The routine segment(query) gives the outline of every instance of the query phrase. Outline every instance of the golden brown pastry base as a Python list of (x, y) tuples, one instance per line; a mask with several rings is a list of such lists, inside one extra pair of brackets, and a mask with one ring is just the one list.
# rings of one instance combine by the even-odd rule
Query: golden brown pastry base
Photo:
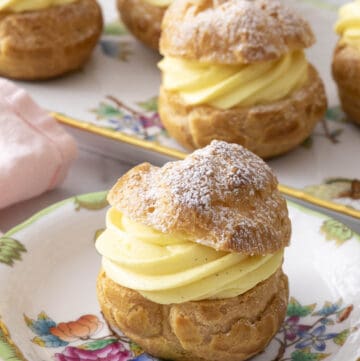
[(43, 10), (19, 13), (0, 14), (0, 75), (16, 79), (29, 80), (46, 79), (59, 76), (82, 67), (89, 57), (98, 40), (102, 30), (102, 17), (100, 8), (95, 0), (80, 0), (73, 3), (53, 7)]
[(141, 346), (145, 351), (154, 356), (175, 361), (242, 361), (262, 351), (277, 332), (285, 317), (288, 300), (288, 283), (286, 275), (279, 269), (275, 274), (244, 294), (233, 298), (217, 300), (207, 300), (180, 304), (162, 305), (154, 303), (144, 298), (137, 292), (123, 287), (115, 283), (105, 275), (104, 270), (99, 273), (97, 284), (97, 293), (102, 311), (111, 328), (116, 332), (120, 330), (126, 335)]
[(133, 35), (146, 45), (156, 50), (159, 50), (159, 40), (161, 32), (161, 24), (166, 8), (151, 5), (142, 0), (117, 0), (117, 6), (122, 20)]
[(317, 72), (312, 65), (309, 65), (309, 74), (307, 83), (301, 88), (293, 92), (288, 98), (266, 105), (260, 105), (246, 108), (240, 107), (234, 107), (227, 110), (222, 110), (206, 105), (191, 106), (185, 104), (177, 93), (171, 92), (161, 87), (159, 101), (159, 113), (164, 126), (175, 139), (188, 149), (201, 148), (208, 144), (215, 139), (240, 144), (263, 158), (269, 158), (286, 152), (294, 148), (305, 140), (309, 136), (316, 124), (323, 116), (327, 107), (327, 102), (323, 84)]
[(335, 50), (332, 67), (333, 76), (338, 86), (338, 90), (343, 110), (349, 117), (353, 121), (360, 124), (360, 50), (357, 49), (349, 45), (344, 44), (342, 45), (338, 44)]

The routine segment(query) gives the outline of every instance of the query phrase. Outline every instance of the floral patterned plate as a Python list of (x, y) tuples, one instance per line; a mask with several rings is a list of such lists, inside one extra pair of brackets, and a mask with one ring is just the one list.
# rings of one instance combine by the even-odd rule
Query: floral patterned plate
[[(108, 329), (99, 309), (96, 298), (95, 283), (100, 264), (100, 256), (95, 252), (94, 241), (103, 229), (107, 205), (104, 192), (73, 197), (47, 208), (5, 234), (0, 241), (0, 361), (103, 361), (158, 360), (144, 353), (141, 348), (125, 337), (118, 338)], [(253, 359), (257, 361), (313, 361), (325, 359), (333, 361), (360, 361), (360, 237), (344, 225), (323, 215), (299, 206), (293, 203), (288, 203), (293, 226), (292, 244), (286, 251), (284, 268), (289, 277), (291, 296), (286, 318), (279, 332), (264, 352)]]

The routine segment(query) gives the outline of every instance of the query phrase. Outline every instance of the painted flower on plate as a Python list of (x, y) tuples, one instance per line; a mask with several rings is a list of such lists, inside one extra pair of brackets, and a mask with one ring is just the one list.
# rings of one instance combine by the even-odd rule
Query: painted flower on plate
[(324, 303), (321, 309), (316, 312), (313, 313), (314, 316), (328, 316), (334, 314), (339, 311), (342, 304), (342, 300), (341, 299), (334, 303), (328, 301)]
[(294, 346), (298, 349), (303, 349), (309, 347), (311, 347), (320, 352), (324, 351), (326, 349), (326, 345), (325, 341), (335, 338), (338, 334), (336, 333), (332, 333), (326, 334), (326, 326), (322, 325), (316, 328), (311, 332), (307, 332), (303, 334), (302, 341), (298, 343)]
[(298, 335), (299, 336), (300, 336), (311, 329), (311, 326), (307, 325), (299, 324), (300, 317), (296, 316), (292, 316), (287, 318), (286, 322), (284, 324), (285, 335), (286, 339), (290, 341), (294, 341)]
[(49, 318), (45, 312), (38, 313), (37, 319), (32, 319), (24, 315), (24, 319), (27, 325), (34, 334), (38, 335), (32, 339), (32, 342), (42, 347), (56, 347), (65, 346), (69, 343), (59, 339), (56, 335), (51, 334), (50, 329), (56, 326), (56, 323), (50, 318)]
[(83, 315), (77, 321), (64, 322), (60, 323), (50, 329), (50, 333), (56, 336), (60, 339), (66, 342), (72, 342), (80, 339), (84, 340), (88, 338), (96, 333), (101, 329), (103, 324), (99, 321), (97, 317), (93, 315)]
[(126, 350), (124, 346), (119, 342), (114, 342), (109, 344), (105, 347), (100, 349), (94, 350), (88, 350), (80, 348), (70, 346), (66, 347), (64, 351), (60, 355), (59, 353), (55, 354), (55, 361), (119, 361), (126, 361), (130, 360), (131, 354), (129, 350)]

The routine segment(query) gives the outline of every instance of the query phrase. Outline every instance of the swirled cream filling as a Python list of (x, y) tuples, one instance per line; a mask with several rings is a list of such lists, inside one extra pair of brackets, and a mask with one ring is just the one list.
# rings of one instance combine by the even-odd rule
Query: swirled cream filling
[(165, 57), (158, 65), (163, 75), (163, 87), (168, 90), (178, 92), (186, 104), (192, 105), (207, 104), (220, 109), (228, 109), (235, 106), (251, 106), (261, 104), (267, 104), (286, 97), (294, 90), (301, 87), (307, 81), (308, 64), (303, 51), (296, 51), (285, 55), (277, 60), (245, 65), (224, 65), (204, 63), (169, 57)]
[(172, 0), (145, 0), (143, 1), (151, 5), (158, 7), (168, 7), (172, 2)]
[(61, 5), (71, 3), (78, 0), (0, 0), (0, 12), (21, 12), (44, 9), (49, 7)]
[(341, 36), (341, 42), (344, 43), (349, 44), (359, 49), (360, 49), (360, 0), (356, 0), (341, 7), (339, 11), (339, 18), (335, 26), (335, 32)]
[(132, 221), (114, 208), (108, 210), (106, 222), (107, 228), (96, 242), (96, 248), (102, 256), (102, 265), (108, 277), (120, 285), (137, 291), (149, 300), (161, 304), (179, 303), (196, 300), (234, 297), (246, 292), (260, 282), (270, 277), (281, 266), (283, 258), (283, 250), (276, 253), (263, 256), (248, 256), (235, 253), (224, 252), (189, 241), (184, 235), (166, 234)]

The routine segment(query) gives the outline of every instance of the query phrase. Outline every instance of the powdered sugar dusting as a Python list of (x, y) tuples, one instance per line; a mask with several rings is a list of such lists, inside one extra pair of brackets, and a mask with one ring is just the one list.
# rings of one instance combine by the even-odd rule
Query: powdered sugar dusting
[(236, 251), (251, 254), (265, 254), (283, 247), (289, 241), (290, 225), (285, 202), (277, 190), (277, 181), (271, 170), (262, 159), (239, 145), (227, 143), (223, 141), (212, 141), (210, 145), (191, 154), (185, 160), (168, 163), (161, 168), (145, 165), (139, 166), (132, 174), (131, 170), (121, 185), (120, 193), (111, 192), (111, 203), (134, 220), (148, 225), (163, 232), (180, 232), (188, 234), (194, 241), (219, 249)]
[(212, 206), (213, 201), (218, 205), (222, 203), (227, 203), (229, 198), (236, 197), (242, 187), (248, 187), (251, 196), (254, 191), (263, 190), (274, 178), (270, 169), (260, 158), (239, 145), (235, 144), (230, 144), (220, 141), (213, 141), (210, 146), (196, 151), (184, 161), (170, 164), (164, 166), (161, 172), (163, 181), (170, 189), (176, 203), (203, 212), (208, 211)]
[(308, 23), (294, 11), (285, 6), (279, 0), (225, 0), (221, 1), (201, 0), (195, 2), (183, 0), (175, 1), (168, 9), (163, 22), (163, 32), (160, 44), (161, 52), (165, 55), (177, 56), (194, 59), (205, 62), (228, 63), (252, 62), (273, 59), (279, 57), (292, 50), (308, 47), (314, 43), (314, 36)]

